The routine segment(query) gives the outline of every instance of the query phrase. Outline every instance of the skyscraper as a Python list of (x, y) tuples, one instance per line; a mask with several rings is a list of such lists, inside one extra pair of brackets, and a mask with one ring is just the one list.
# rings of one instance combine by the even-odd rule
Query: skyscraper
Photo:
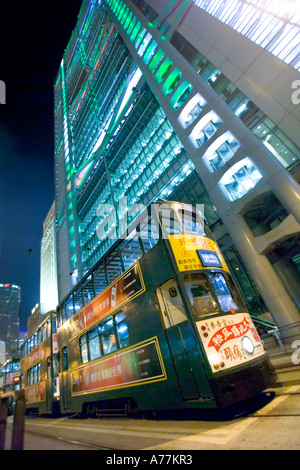
[(21, 290), (19, 286), (7, 283), (5, 284), (0, 284), (0, 339), (5, 343), (6, 355), (6, 360), (18, 356), (19, 352), (19, 315), (21, 295)]
[(57, 273), (57, 260), (55, 234), (55, 218), (54, 203), (53, 203), (48, 213), (43, 225), (43, 236), (41, 242), (40, 271), (40, 305), (41, 313), (44, 314), (55, 309), (58, 304)]
[[(160, 198), (205, 205), (205, 217), (221, 248), (251, 312), (269, 311), (280, 326), (299, 321), (299, 241), (300, 199), (299, 184), (300, 139), (297, 132), (300, 117), (299, 110), (292, 100), (293, 86), (300, 77), (298, 69), (299, 43), (296, 12), (286, 6), (275, 12), (270, 10), (270, 2), (241, 1), (162, 0), (84, 0), (77, 23), (60, 65), (55, 84), (55, 158), (56, 180), (55, 211), (57, 234), (59, 299), (63, 298), (75, 284), (109, 247), (112, 242), (110, 236), (101, 241), (97, 235), (97, 226), (105, 214), (109, 218), (109, 207), (113, 207), (121, 220), (125, 215), (124, 198), (128, 207), (137, 204), (147, 205)], [(274, 47), (283, 41), (281, 51)], [(276, 35), (271, 26), (276, 24)]]

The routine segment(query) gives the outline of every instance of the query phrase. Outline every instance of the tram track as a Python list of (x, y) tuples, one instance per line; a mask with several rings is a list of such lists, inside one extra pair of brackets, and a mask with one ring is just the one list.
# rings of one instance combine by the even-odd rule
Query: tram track
[[(54, 419), (26, 419), (26, 438), (29, 445), (35, 445), (37, 449), (48, 445), (50, 449), (60, 448), (65, 449), (71, 448), (82, 450), (100, 450), (117, 452), (126, 449), (176, 450), (181, 449), (209, 449), (216, 445), (226, 448), (242, 448), (244, 444), (252, 448), (256, 446), (251, 429), (255, 426), (260, 430), (264, 448), (275, 448), (280, 444), (282, 439), (286, 440), (285, 446), (292, 444), (296, 449), (300, 443), (295, 439), (294, 430), (299, 428), (300, 405), (299, 401), (300, 387), (293, 386), (279, 391), (268, 390), (251, 402), (246, 402), (244, 408), (236, 408), (235, 417), (231, 414), (227, 416), (206, 413), (197, 419), (196, 415), (180, 415), (167, 414), (151, 419), (138, 418), (134, 419), (107, 418), (91, 420), (81, 420), (77, 414)], [(273, 436), (275, 444), (267, 442), (265, 430), (269, 425), (273, 428)]]
[[(69, 443), (67, 444), (75, 445), (88, 448), (92, 450), (112, 451), (116, 451), (119, 449), (115, 449), (98, 445), (86, 443), (85, 442), (68, 439), (67, 439), (60, 437), (54, 437), (52, 435), (50, 439), (56, 440), (62, 442)], [(28, 432), (31, 434), (39, 435), (38, 433), (34, 433), (31, 431)], [(49, 436), (46, 437), (49, 438)]]
[[(55, 436), (47, 434), (43, 434), (43, 432), (37, 432), (27, 429), (26, 430), (26, 434), (29, 438), (30, 435), (41, 438), (42, 437), (46, 439), (51, 441), (55, 441), (68, 444), (71, 446), (75, 446), (83, 448), (86, 448), (90, 450), (114, 451), (118, 451), (118, 449), (105, 446), (103, 446), (95, 444), (91, 444), (86, 442), (73, 439), (67, 439), (59, 436)], [(12, 431), (12, 429), (11, 425), (8, 425), (8, 430)]]

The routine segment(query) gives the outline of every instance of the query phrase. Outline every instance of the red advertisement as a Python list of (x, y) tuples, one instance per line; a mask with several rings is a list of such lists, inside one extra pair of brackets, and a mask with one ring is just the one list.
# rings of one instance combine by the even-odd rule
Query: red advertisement
[(158, 347), (156, 337), (148, 342), (118, 353), (89, 365), (71, 373), (72, 379), (72, 395), (83, 393), (101, 391), (109, 389), (133, 385), (152, 380), (161, 380), (166, 378), (166, 375)]
[(197, 322), (197, 327), (209, 361), (213, 373), (243, 364), (244, 363), (265, 354), (265, 350), (257, 332), (251, 316), (247, 312), (215, 317)]
[(27, 403), (33, 403), (43, 401), (45, 400), (46, 384), (45, 380), (40, 382), (32, 385), (25, 388), (25, 394)]
[(16, 383), (16, 379), (20, 377), (20, 373), (19, 371), (17, 372), (8, 373), (6, 376), (6, 384), (7, 386)]
[(44, 343), (42, 343), (30, 353), (22, 360), (22, 370), (31, 368), (31, 367), (39, 362), (43, 359), (45, 358), (45, 347)]
[(75, 336), (83, 330), (91, 326), (116, 309), (120, 307), (129, 300), (141, 293), (145, 290), (139, 263), (135, 263), (129, 270), (124, 273), (113, 283), (106, 289), (97, 296), (79, 312), (70, 319), (68, 321), (70, 338)]
[(213, 346), (218, 353), (224, 344), (228, 341), (232, 339), (237, 338), (242, 336), (249, 331), (251, 325), (247, 321), (245, 317), (242, 322), (237, 323), (223, 327), (216, 331), (209, 341), (208, 346), (209, 347)]

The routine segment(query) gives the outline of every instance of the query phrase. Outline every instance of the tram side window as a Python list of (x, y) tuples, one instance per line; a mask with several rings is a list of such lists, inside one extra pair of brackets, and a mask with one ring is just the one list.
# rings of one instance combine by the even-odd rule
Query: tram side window
[(47, 337), (47, 331), (46, 324), (45, 322), (42, 326), (42, 341), (45, 341)]
[(79, 338), (79, 343), (81, 359), (82, 363), (86, 363), (97, 359), (104, 355), (110, 354), (120, 348), (128, 347), (129, 341), (128, 327), (126, 321), (124, 312), (120, 311), (113, 316), (109, 317), (95, 327), (90, 330)]
[(68, 352), (67, 347), (66, 347), (62, 348), (61, 360), (62, 362), (62, 372), (67, 371), (69, 366), (68, 363)]
[(128, 328), (125, 318), (125, 314), (124, 312), (120, 312), (115, 315), (115, 319), (118, 336), (119, 342), (121, 348), (126, 347), (127, 347), (129, 343), (129, 339)]
[(98, 333), (98, 327), (95, 327), (87, 333), (88, 342), (88, 346), (90, 358), (90, 360), (93, 360), (98, 358), (101, 357), (100, 339)]
[(219, 312), (218, 306), (210, 287), (208, 280), (205, 274), (201, 273), (194, 274), (184, 275), (184, 280), (188, 295), (192, 306), (193, 312), (195, 316), (196, 321), (201, 319), (204, 315), (214, 314)]
[(40, 363), (34, 366), (27, 371), (27, 385), (32, 385), (39, 382), (40, 380)]
[(113, 319), (111, 316), (107, 321), (102, 323), (99, 327), (99, 331), (101, 332), (102, 341), (104, 354), (108, 354), (116, 350), (117, 346), (115, 330), (114, 326)]
[(82, 336), (81, 336), (79, 341), (80, 345), (80, 349), (81, 359), (82, 363), (84, 363), (88, 362), (89, 358), (88, 357), (87, 338), (87, 335), (85, 334)]
[(50, 378), (51, 376), (51, 361), (50, 357), (51, 356), (47, 357), (47, 377)]

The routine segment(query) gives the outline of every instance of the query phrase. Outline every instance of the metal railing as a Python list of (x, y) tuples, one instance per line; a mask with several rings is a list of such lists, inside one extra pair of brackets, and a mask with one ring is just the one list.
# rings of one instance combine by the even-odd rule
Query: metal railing
[(260, 336), (269, 355), (271, 357), (288, 354), (294, 354), (298, 348), (300, 354), (300, 322), (299, 322), (281, 327), (272, 327), (265, 333), (260, 335)]

